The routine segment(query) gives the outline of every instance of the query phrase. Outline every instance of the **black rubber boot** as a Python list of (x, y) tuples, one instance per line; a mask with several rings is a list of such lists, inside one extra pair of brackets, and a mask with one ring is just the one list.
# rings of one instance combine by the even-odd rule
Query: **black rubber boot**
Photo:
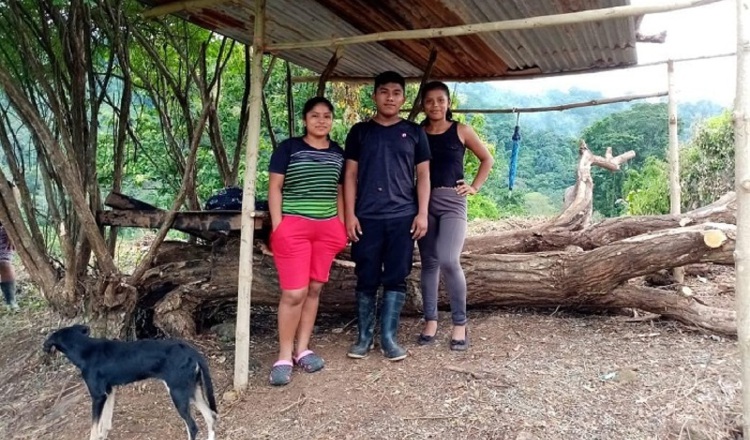
[(0, 290), (2, 290), (5, 302), (8, 308), (12, 310), (18, 310), (19, 308), (16, 299), (16, 286), (15, 281), (5, 281), (0, 283)]
[(381, 348), (385, 357), (391, 361), (399, 361), (407, 357), (407, 351), (396, 342), (401, 311), (405, 301), (405, 292), (385, 291), (383, 295), (383, 301), (381, 317)]
[(363, 292), (356, 292), (358, 319), (357, 325), (358, 327), (358, 338), (356, 343), (351, 346), (347, 354), (348, 357), (358, 359), (365, 358), (374, 346), (374, 330), (376, 302), (376, 294), (370, 294)]

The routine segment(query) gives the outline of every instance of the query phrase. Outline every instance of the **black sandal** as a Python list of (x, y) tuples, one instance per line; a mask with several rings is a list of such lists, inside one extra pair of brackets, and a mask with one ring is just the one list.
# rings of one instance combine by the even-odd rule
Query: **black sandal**
[(419, 338), (418, 336), (417, 344), (421, 346), (429, 345), (435, 342), (436, 335), (425, 335), (420, 333)]
[(465, 339), (459, 340), (451, 339), (450, 344), (450, 349), (454, 351), (467, 351), (470, 345), (468, 332), (468, 326), (465, 331)]
[(436, 328), (436, 333), (433, 335), (426, 335), (422, 333), (420, 333), (418, 338), (417, 340), (417, 344), (421, 346), (429, 345), (435, 342), (437, 334), (437, 329)]

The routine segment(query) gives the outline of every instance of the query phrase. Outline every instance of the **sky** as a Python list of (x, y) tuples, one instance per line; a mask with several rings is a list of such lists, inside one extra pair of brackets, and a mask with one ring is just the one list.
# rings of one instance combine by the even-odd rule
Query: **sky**
[[(664, 44), (638, 43), (637, 50), (639, 63), (736, 52), (736, 23), (735, 0), (726, 0), (713, 4), (665, 13), (645, 15), (640, 26), (641, 33), (648, 35), (667, 31), (667, 38)], [(566, 90), (573, 88), (600, 90), (606, 97), (667, 91), (667, 69), (666, 65), (627, 69), (601, 73), (529, 80), (497, 82), (493, 83), (497, 88), (513, 90), (522, 93), (537, 93), (551, 89)], [(675, 63), (675, 90), (677, 103), (707, 99), (727, 107), (733, 105), (736, 79), (736, 64), (734, 56), (704, 60)], [(645, 4), (662, 0), (630, 0), (632, 5)]]

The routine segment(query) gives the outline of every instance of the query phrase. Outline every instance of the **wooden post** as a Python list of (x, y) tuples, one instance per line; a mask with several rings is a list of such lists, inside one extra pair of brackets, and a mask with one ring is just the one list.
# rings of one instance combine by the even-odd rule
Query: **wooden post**
[(256, 176), (259, 145), (263, 75), (262, 63), (265, 34), (265, 14), (266, 0), (255, 0), (255, 15), (253, 45), (251, 67), (251, 92), (248, 107), (249, 116), (246, 145), (246, 166), (244, 180), (238, 287), (238, 296), (235, 343), (234, 389), (239, 392), (247, 387), (248, 379), (251, 292), (253, 275), (252, 270)]
[(295, 113), (294, 108), (293, 87), (290, 62), (286, 61), (286, 95), (287, 111), (288, 125), (289, 137), (294, 137), (296, 133), (295, 124)]
[(422, 109), (422, 100), (423, 88), (431, 76), (432, 72), (437, 56), (437, 50), (433, 47), (431, 50), (426, 67), (423, 73), (417, 95), (414, 100), (411, 110), (407, 118), (410, 121), (414, 121), (417, 116)]
[(319, 77), (318, 86), (316, 96), (319, 97), (324, 97), (325, 91), (326, 83), (334, 71), (340, 59), (343, 55), (343, 47), (337, 47), (334, 52), (326, 67)]
[[(680, 178), (679, 155), (678, 130), (677, 111), (674, 82), (674, 62), (670, 59), (667, 64), (668, 76), (668, 123), (669, 145), (668, 157), (669, 165), (670, 210), (670, 213), (679, 215), (681, 211), (681, 191)], [(676, 282), (682, 284), (684, 281), (684, 270), (681, 266), (673, 269), (673, 275)]]
[(734, 254), (736, 270), (735, 292), (736, 296), (738, 339), (741, 363), (742, 400), (743, 414), (743, 438), (750, 438), (750, 257), (750, 126), (747, 122), (750, 118), (750, 82), (748, 76), (750, 72), (750, 0), (736, 0), (737, 12), (737, 76), (735, 106), (733, 115), (735, 136), (735, 182), (737, 198), (737, 236)]

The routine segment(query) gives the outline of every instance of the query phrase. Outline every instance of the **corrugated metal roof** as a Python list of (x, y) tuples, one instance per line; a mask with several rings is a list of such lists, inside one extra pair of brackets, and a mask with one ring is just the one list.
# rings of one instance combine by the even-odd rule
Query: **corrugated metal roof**
[[(333, 74), (338, 77), (370, 78), (385, 69), (395, 70), (407, 77), (419, 77), (427, 62), (432, 46), (437, 49), (438, 57), (432, 73), (433, 78), (460, 80), (490, 79), (511, 75), (517, 78), (526, 74), (547, 74), (619, 67), (637, 64), (637, 57), (635, 48), (637, 16), (597, 22), (434, 39), (422, 39), (348, 45)], [(500, 21), (627, 5), (628, 0), (306, 0), (267, 0), (267, 39), (273, 43), (310, 41), (390, 31), (433, 28)], [(252, 39), (255, 1), (251, 0), (230, 0), (214, 6), (178, 13), (181, 17), (198, 25), (248, 44)], [(334, 52), (334, 47), (298, 50), (286, 50), (275, 54), (281, 58), (319, 73), (323, 71)], [(141, 0), (153, 6), (173, 0)]]

